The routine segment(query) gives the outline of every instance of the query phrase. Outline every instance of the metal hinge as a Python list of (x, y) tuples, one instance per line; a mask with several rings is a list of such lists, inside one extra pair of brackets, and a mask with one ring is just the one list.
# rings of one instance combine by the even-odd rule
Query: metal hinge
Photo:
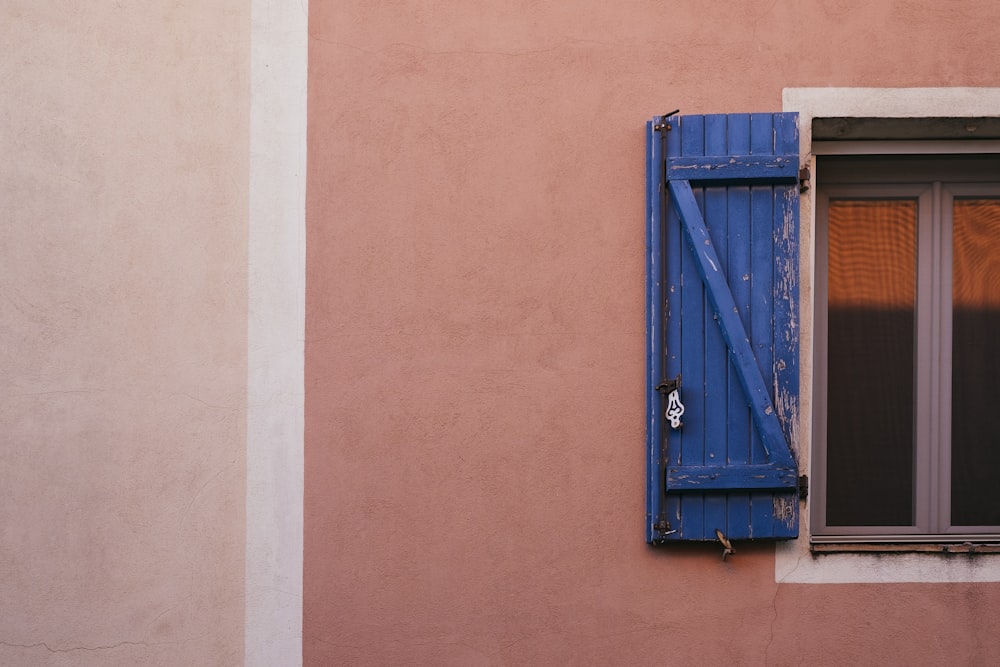
[(809, 190), (810, 185), (811, 173), (809, 167), (802, 167), (799, 171), (798, 177), (800, 193), (803, 193)]
[(661, 536), (672, 534), (678, 532), (674, 529), (671, 529), (670, 523), (661, 515), (660, 519), (654, 524), (654, 528), (659, 532)]
[(681, 375), (679, 374), (673, 379), (665, 379), (655, 387), (656, 390), (664, 394), (668, 394), (673, 391), (681, 389)]
[(673, 111), (662, 116), (662, 121), (654, 125), (654, 130), (661, 132), (666, 131), (672, 130), (672, 126), (667, 122), (667, 118), (671, 117), (678, 113), (681, 110), (677, 109)]
[(798, 490), (800, 499), (806, 499), (808, 495), (809, 485), (808, 475), (800, 475), (798, 478)]

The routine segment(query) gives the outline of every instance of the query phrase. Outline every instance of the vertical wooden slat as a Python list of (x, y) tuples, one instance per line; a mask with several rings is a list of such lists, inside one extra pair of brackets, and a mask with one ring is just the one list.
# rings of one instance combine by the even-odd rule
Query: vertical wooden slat
[[(714, 320), (712, 310), (706, 298), (704, 303), (705, 313), (705, 406), (726, 405), (728, 393), (728, 357), (725, 343), (718, 325)], [(712, 242), (719, 257), (724, 259), (728, 253), (729, 230), (727, 204), (727, 188), (724, 184), (705, 187), (699, 202)], [(704, 461), (706, 465), (723, 465), (726, 461), (729, 432), (728, 420), (708, 418), (705, 424), (705, 448)], [(727, 135), (727, 115), (711, 115), (705, 117), (704, 132), (705, 155), (723, 156), (728, 154)], [(704, 521), (704, 536), (713, 535), (716, 528), (727, 534), (730, 532), (727, 525), (727, 494), (722, 493), (705, 494)], [(727, 267), (722, 267), (724, 275)]]
[[(751, 287), (752, 295), (749, 332), (758, 367), (766, 377), (770, 377), (772, 370), (772, 302), (771, 292), (773, 269), (773, 235), (772, 231), (773, 191), (770, 186), (753, 186), (751, 190), (751, 215), (753, 222), (751, 228)], [(752, 520), (750, 525), (759, 533), (766, 533), (771, 525), (771, 493), (751, 493)], [(763, 463), (767, 461), (767, 454), (758, 433), (754, 430), (751, 434), (751, 463)]]
[[(751, 342), (761, 374), (766, 378), (773, 378), (773, 279), (774, 269), (773, 250), (774, 238), (773, 221), (774, 187), (767, 185), (751, 187), (752, 225), (752, 283)], [(774, 128), (771, 114), (753, 114), (750, 121), (751, 153), (757, 155), (770, 155), (774, 153)], [(751, 500), (751, 534), (769, 534), (774, 528), (772, 492), (754, 492), (750, 494)], [(765, 463), (768, 459), (767, 452), (758, 433), (752, 432), (751, 463)]]
[[(729, 249), (727, 262), (730, 288), (735, 302), (740, 309), (740, 316), (749, 331), (750, 326), (751, 276), (751, 216), (749, 187), (733, 185), (728, 188)], [(750, 463), (750, 439), (756, 432), (753, 427), (745, 395), (735, 375), (735, 368), (727, 363), (728, 381), (727, 411), (729, 434), (727, 464), (737, 465)], [(733, 540), (751, 537), (750, 492), (731, 492), (729, 496), (728, 509), (728, 534)], [(730, 116), (728, 127), (728, 149), (733, 154), (750, 154), (750, 116), (745, 114), (735, 115)]]
[[(775, 373), (778, 394), (774, 399), (788, 442), (795, 442), (793, 429), (798, 420), (799, 374), (799, 324), (798, 320), (799, 288), (798, 258), (799, 254), (799, 219), (797, 185), (785, 186), (776, 186), (774, 229), (775, 233), (775, 298), (778, 302), (775, 307), (774, 342)], [(794, 118), (787, 114), (778, 114), (775, 119), (776, 141), (776, 152), (795, 154), (798, 147), (798, 130)]]
[(752, 155), (774, 155), (774, 135), (773, 114), (766, 114), (756, 113), (750, 115), (750, 142)]
[[(798, 242), (798, 184), (774, 186), (773, 213), (774, 267), (772, 294), (774, 294), (772, 336), (773, 353), (771, 374), (776, 379), (773, 400), (787, 443), (795, 443), (794, 427), (798, 423), (799, 379), (798, 283), (799, 279), (798, 260), (799, 247)], [(795, 537), (797, 533), (799, 501), (797, 492), (776, 492), (771, 499), (775, 516), (772, 534), (776, 537)], [(789, 114), (776, 114), (774, 118), (775, 154), (798, 154), (798, 132), (796, 118)]]
[[(681, 463), (685, 465), (700, 465), (704, 463), (705, 453), (705, 437), (706, 405), (704, 393), (705, 385), (705, 317), (704, 290), (695, 265), (685, 247), (681, 249), (681, 281), (684, 292), (681, 316), (682, 344), (681, 370), (683, 381), (682, 392), (686, 407), (684, 418), (685, 425), (681, 433)], [(680, 536), (684, 539), (704, 539), (704, 496), (700, 494), (689, 494), (681, 497), (682, 518)], [(703, 116), (682, 117), (680, 125), (681, 156), (704, 156), (705, 121)]]

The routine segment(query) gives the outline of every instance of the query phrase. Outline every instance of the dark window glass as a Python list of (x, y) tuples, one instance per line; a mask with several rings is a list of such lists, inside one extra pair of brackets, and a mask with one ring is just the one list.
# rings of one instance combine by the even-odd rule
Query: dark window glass
[(827, 525), (834, 526), (913, 526), (914, 396), (915, 277), (917, 210), (916, 200), (831, 200), (828, 212), (828, 285)]
[(952, 298), (953, 304), (951, 443), (951, 523), (957, 526), (1000, 525), (1000, 403), (997, 398), (1000, 387), (1000, 230), (1000, 199), (956, 199), (953, 208)]

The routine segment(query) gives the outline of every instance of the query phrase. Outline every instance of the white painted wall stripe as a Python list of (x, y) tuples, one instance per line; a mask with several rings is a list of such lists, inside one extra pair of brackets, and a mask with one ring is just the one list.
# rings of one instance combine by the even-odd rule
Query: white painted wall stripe
[[(1000, 556), (985, 554), (975, 556), (916, 553), (884, 553), (880, 554), (830, 553), (814, 556), (809, 549), (809, 506), (800, 520), (800, 538), (776, 546), (775, 580), (780, 583), (900, 583), (995, 582), (1000, 581)], [(792, 88), (783, 90), (783, 110), (800, 113), (800, 153), (805, 164), (813, 163), (811, 130), (813, 117), (994, 117), (1000, 113), (1000, 88), (957, 88)], [(811, 188), (801, 201), (801, 303), (801, 384), (802, 390), (799, 459), (800, 469), (809, 471), (812, 427), (813, 293), (814, 262), (815, 188)]]
[(245, 665), (295, 667), (302, 664), (303, 460), (304, 402), (305, 226), (307, 46), (308, 0), (252, 0), (251, 8), (248, 299), (248, 334)]

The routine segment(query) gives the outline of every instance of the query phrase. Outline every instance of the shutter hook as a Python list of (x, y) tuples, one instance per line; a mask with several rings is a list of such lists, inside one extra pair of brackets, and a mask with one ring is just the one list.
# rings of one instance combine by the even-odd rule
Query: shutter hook
[(715, 533), (717, 538), (724, 548), (722, 558), (725, 562), (727, 556), (731, 554), (735, 553), (731, 543), (722, 532), (721, 530), (715, 528)]

